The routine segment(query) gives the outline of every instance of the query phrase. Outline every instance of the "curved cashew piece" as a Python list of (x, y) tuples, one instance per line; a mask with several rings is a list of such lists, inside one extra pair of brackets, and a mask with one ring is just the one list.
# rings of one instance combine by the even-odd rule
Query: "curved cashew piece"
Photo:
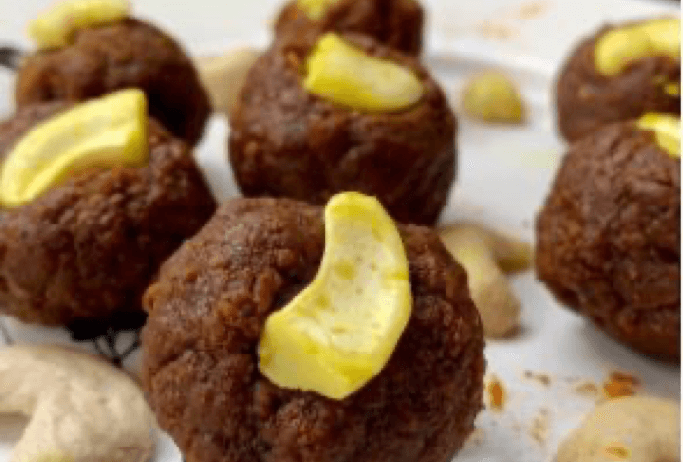
[(0, 413), (21, 413), (31, 417), (12, 454), (10, 462), (92, 462), (96, 461), (119, 462), (145, 462), (152, 456), (156, 427), (155, 418), (146, 402), (142, 391), (126, 373), (91, 355), (76, 353), (61, 347), (29, 346), (5, 346), (0, 351)]
[(251, 48), (241, 48), (229, 52), (222, 56), (200, 57), (195, 60), (195, 64), (198, 69), (201, 81), (209, 95), (213, 109), (229, 118), (238, 100), (241, 90), (249, 71), (260, 55), (258, 50)]
[(472, 299), (479, 311), (482, 318), (485, 336), (492, 338), (499, 338), (511, 335), (518, 329), (520, 321), (521, 303), (508, 282), (503, 272), (505, 270), (510, 272), (523, 270), (530, 265), (532, 252), (528, 244), (515, 240), (477, 224), (458, 224), (441, 227), (438, 231), (443, 243), (456, 260), (463, 266), (468, 276), (468, 284)]

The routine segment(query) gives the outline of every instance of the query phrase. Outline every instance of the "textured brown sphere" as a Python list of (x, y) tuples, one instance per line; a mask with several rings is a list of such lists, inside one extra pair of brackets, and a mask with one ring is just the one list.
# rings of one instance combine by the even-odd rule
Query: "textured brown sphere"
[(597, 71), (595, 65), (595, 42), (603, 35), (616, 27), (623, 27), (630, 24), (605, 25), (592, 37), (583, 40), (561, 69), (557, 82), (556, 90), (558, 127), (562, 136), (569, 141), (578, 140), (604, 125), (614, 122), (634, 119), (648, 112), (660, 112), (680, 114), (681, 95), (668, 94), (665, 90), (666, 84), (670, 82), (680, 83), (681, 60), (663, 56), (643, 58), (635, 61), (617, 76), (604, 76)]
[(456, 135), (457, 122), (444, 93), (417, 60), (391, 50), (367, 37), (346, 37), (374, 57), (386, 58), (412, 69), (424, 85), (425, 92), (421, 100), (403, 111), (388, 113), (366, 113), (340, 106), (308, 92), (303, 88), (299, 69), (305, 57), (285, 44), (276, 44), (260, 58), (250, 72), (236, 108), (230, 120), (229, 158), (237, 182), (245, 196), (287, 197), (323, 206), (334, 194), (345, 191), (356, 191), (377, 197), (395, 219), (404, 223), (433, 224), (446, 204), (457, 173)]
[(596, 325), (620, 341), (644, 353), (677, 361), (680, 357), (680, 160), (672, 158), (655, 144), (653, 133), (636, 130), (632, 122), (622, 122), (602, 128), (571, 146), (537, 220), (537, 244), (536, 265), (539, 279), (544, 282), (561, 302), (594, 321)]
[[(48, 191), (29, 204), (0, 211), (0, 312), (31, 323), (65, 325), (87, 318), (106, 318), (143, 312), (141, 306), (142, 295), (159, 266), (184, 240), (194, 234), (210, 217), (216, 206), (187, 145), (166, 132), (159, 123), (151, 120), (149, 129), (150, 163), (145, 167), (87, 171)], [(24, 107), (12, 119), (0, 124), (0, 163), (22, 135), (38, 123), (66, 107), (63, 102)]]
[(258, 372), (258, 343), (267, 316), (285, 305), (316, 276), (324, 248), (324, 227), (321, 208), (285, 199), (236, 199), (223, 204), (210, 222), (163, 265), (159, 278), (144, 297), (150, 318), (143, 332), (143, 385), (161, 427), (171, 435), (189, 462), (449, 462), (473, 429), (473, 422), (482, 407), (484, 364), (482, 322), (468, 294), (465, 271), (454, 261), (432, 229), (416, 226), (399, 227), (408, 256), (413, 305), (410, 321), (386, 367), (361, 389), (343, 400), (332, 400), (316, 393), (281, 389)]
[(407, 54), (417, 56), (422, 50), (424, 27), (424, 10), (416, 0), (339, 0), (331, 4), (320, 19), (312, 19), (300, 8), (295, 0), (286, 4), (278, 16), (275, 26), (276, 40), (289, 41), (293, 47), (310, 48), (321, 35), (327, 32), (348, 33), (355, 33), (369, 36), (389, 47)]
[(19, 70), (16, 82), (16, 102), (18, 107), (54, 100), (82, 101), (121, 89), (134, 87), (145, 91), (148, 99), (150, 114), (164, 125), (171, 133), (193, 145), (200, 139), (210, 112), (210, 102), (192, 62), (176, 41), (160, 30), (148, 23), (132, 19), (128, 19), (112, 24), (76, 31), (73, 44), (57, 50), (40, 52), (26, 59)]

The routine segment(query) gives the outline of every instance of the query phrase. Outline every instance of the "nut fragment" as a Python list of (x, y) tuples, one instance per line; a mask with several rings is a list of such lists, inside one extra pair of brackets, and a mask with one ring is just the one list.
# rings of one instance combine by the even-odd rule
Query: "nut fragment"
[(60, 113), (35, 127), (22, 137), (5, 158), (0, 171), (0, 205), (6, 207), (16, 207), (32, 201), (49, 189), (61, 183), (76, 172), (94, 168), (139, 167), (147, 163), (149, 154), (147, 130), (147, 107), (146, 96), (140, 89), (126, 89), (81, 104)]
[(406, 109), (419, 101), (424, 93), (424, 87), (417, 76), (409, 69), (388, 60), (369, 56), (363, 51), (351, 45), (333, 33), (328, 33), (321, 38), (306, 62), (306, 76), (303, 84), (307, 91), (341, 105), (360, 110), (376, 112), (392, 112)]
[(505, 405), (506, 401), (506, 392), (504, 387), (502, 383), (498, 377), (494, 375), (491, 375), (486, 385), (486, 389), (488, 397), (489, 408), (496, 411), (502, 411)]
[(614, 29), (606, 33), (597, 40), (595, 47), (595, 65), (598, 72), (607, 76), (612, 76), (621, 73), (629, 64), (638, 59), (650, 56), (668, 56), (672, 58), (680, 58), (680, 19), (657, 19)]
[(462, 223), (446, 225), (440, 227), (440, 235), (443, 240), (447, 240), (450, 233), (468, 232), (475, 233), (480, 236), (491, 251), (493, 257), (503, 272), (508, 273), (515, 273), (523, 271), (529, 268), (533, 261), (533, 249), (530, 244), (521, 240), (517, 237), (500, 232), (476, 223), (466, 223)]
[(266, 321), (259, 346), (259, 368), (264, 375), (280, 387), (313, 391), (334, 399), (342, 399), (358, 390), (383, 369), (408, 323), (412, 304), (407, 259), (401, 238), (391, 218), (376, 199), (356, 193), (342, 193), (333, 197), (325, 208), (325, 250), (315, 279), (285, 307), (269, 316)]
[(332, 5), (340, 0), (297, 0), (297, 6), (310, 18), (314, 20), (318, 20), (322, 18), (331, 5)]
[(114, 22), (128, 17), (130, 6), (127, 0), (68, 0), (53, 7), (34, 20), (29, 26), (29, 35), (35, 40), (38, 49), (54, 49), (68, 45), (74, 33), (79, 29)]
[(516, 331), (519, 326), (521, 304), (501, 270), (499, 262), (503, 263), (507, 269), (518, 270), (528, 266), (531, 260), (531, 248), (526, 244), (512, 239), (478, 225), (468, 224), (444, 226), (438, 230), (441, 239), (448, 250), (467, 272), (470, 294), (481, 315), (486, 337), (498, 338), (508, 336)]
[(673, 158), (680, 159), (681, 151), (681, 124), (680, 117), (672, 114), (652, 113), (647, 113), (637, 120), (637, 127), (643, 130), (653, 131), (655, 134), (655, 139), (658, 146), (666, 152)]
[(526, 115), (525, 107), (519, 91), (515, 84), (506, 76), (496, 71), (489, 71), (474, 77), (466, 84), (462, 93), (462, 99), (463, 107), (467, 114), (474, 118), (489, 122), (520, 123), (524, 122)]
[(576, 430), (560, 445), (557, 456), (557, 462), (607, 462), (617, 460), (626, 460), (634, 462), (672, 462), (680, 460), (680, 410), (678, 402), (649, 397), (640, 396), (623, 398), (608, 401), (598, 406), (585, 419), (581, 427)]
[(119, 462), (143, 462), (150, 459), (154, 445), (155, 419), (145, 400), (143, 393), (128, 375), (96, 357), (56, 347), (7, 346), (0, 349), (0, 413), (22, 413), (31, 417), (11, 456), (11, 462), (91, 462), (96, 461)]
[(238, 100), (243, 85), (251, 68), (260, 54), (258, 50), (251, 48), (243, 48), (234, 50), (222, 56), (203, 57), (196, 59), (195, 63), (198, 69), (201, 81), (210, 97), (213, 110), (222, 113), (229, 118)]

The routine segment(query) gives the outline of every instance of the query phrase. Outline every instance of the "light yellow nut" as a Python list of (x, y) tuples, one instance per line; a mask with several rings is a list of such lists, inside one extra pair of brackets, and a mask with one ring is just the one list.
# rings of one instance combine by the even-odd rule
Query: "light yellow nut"
[(115, 22), (126, 18), (129, 14), (130, 6), (127, 0), (68, 0), (54, 6), (30, 23), (28, 29), (30, 37), (34, 39), (38, 48), (42, 50), (60, 48), (69, 44), (74, 33), (78, 30), (89, 27)]
[(511, 235), (508, 235), (476, 223), (460, 223), (441, 226), (438, 231), (442, 239), (447, 239), (451, 233), (457, 234), (466, 230), (479, 236), (490, 250), (493, 257), (502, 271), (505, 273), (515, 273), (523, 271), (527, 269), (532, 265), (533, 259), (533, 248), (529, 243)]
[(322, 18), (330, 7), (331, 6), (340, 0), (297, 0), (297, 5), (310, 19), (314, 20), (318, 20)]
[(525, 106), (519, 91), (514, 83), (507, 77), (501, 73), (490, 71), (474, 77), (466, 84), (462, 93), (463, 107), (468, 115), (474, 118), (489, 122), (522, 123), (525, 118)]
[(595, 46), (595, 65), (598, 72), (607, 76), (617, 75), (635, 60), (651, 56), (668, 56), (672, 58), (680, 58), (680, 19), (658, 19), (637, 24), (613, 29), (599, 37)]
[(376, 199), (356, 193), (343, 193), (335, 196), (328, 202), (324, 212), (325, 232), (325, 248), (318, 272), (314, 280), (285, 307), (267, 318), (259, 346), (259, 370), (279, 387), (316, 392), (331, 399), (343, 399), (359, 389), (384, 368), (408, 322), (412, 305), (407, 258), (400, 235), (392, 220)]
[(19, 206), (30, 202), (51, 188), (60, 184), (71, 176), (81, 171), (95, 168), (138, 167), (146, 165), (148, 161), (147, 110), (146, 95), (136, 88), (116, 92), (78, 105), (49, 119), (35, 127), (22, 137), (9, 153), (0, 169), (0, 206), (9, 208)]
[(517, 331), (520, 323), (521, 303), (498, 265), (487, 242), (487, 237), (474, 227), (459, 227), (455, 226), (439, 230), (439, 234), (442, 241), (455, 260), (460, 263), (467, 273), (470, 295), (481, 316), (485, 336), (491, 338), (500, 338), (509, 336)]
[(645, 396), (633, 396), (608, 401), (597, 406), (584, 420), (580, 428), (576, 429), (559, 447), (556, 462), (608, 462), (622, 460), (632, 462), (672, 462), (681, 460), (680, 449), (680, 408), (678, 402)]
[(222, 113), (229, 118), (235, 107), (249, 71), (261, 53), (257, 49), (245, 48), (235, 50), (221, 56), (198, 58), (195, 63), (198, 69), (201, 81), (210, 98), (212, 107), (214, 111)]
[(642, 130), (653, 131), (655, 135), (655, 140), (658, 146), (666, 152), (673, 158), (680, 159), (681, 153), (681, 124), (680, 117), (672, 114), (654, 113), (647, 113), (640, 117), (637, 122), (637, 127)]
[(680, 83), (673, 82), (669, 82), (664, 85), (664, 92), (670, 96), (680, 96)]
[(390, 112), (404, 110), (416, 104), (424, 95), (424, 86), (412, 70), (385, 59), (381, 59), (369, 56), (359, 49), (349, 44), (333, 33), (328, 33), (321, 38), (306, 62), (306, 75), (303, 85), (308, 92), (327, 99), (338, 104), (362, 111), (379, 112)]
[(680, 19), (674, 18), (669, 18), (665, 19), (658, 19), (647, 21), (641, 26), (648, 34), (654, 50), (658, 54), (662, 54), (666, 56), (676, 57), (680, 57), (681, 38)]
[(91, 355), (75, 352), (59, 347), (17, 345), (0, 348), (0, 413), (18, 413), (29, 416), (29, 421), (13, 450), (10, 462), (89, 462), (96, 461), (119, 462), (147, 462), (153, 453), (156, 429), (155, 418), (141, 390), (126, 373)]

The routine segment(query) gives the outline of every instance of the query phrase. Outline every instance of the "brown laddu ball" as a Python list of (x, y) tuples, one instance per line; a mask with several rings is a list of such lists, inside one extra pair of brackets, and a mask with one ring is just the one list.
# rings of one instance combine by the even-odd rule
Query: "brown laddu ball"
[(570, 142), (586, 136), (603, 125), (636, 118), (648, 112), (660, 112), (680, 114), (681, 99), (679, 94), (667, 92), (667, 84), (672, 82), (680, 84), (680, 74), (681, 64), (680, 57), (676, 59), (664, 56), (656, 56), (646, 57), (635, 60), (619, 74), (612, 76), (605, 76), (597, 71), (595, 63), (595, 52), (596, 42), (605, 34), (618, 27), (626, 27), (640, 22), (630, 22), (617, 25), (605, 25), (592, 36), (581, 41), (562, 67), (557, 77), (556, 88), (557, 123), (561, 135)]
[(604, 127), (572, 145), (565, 157), (536, 223), (537, 239), (536, 265), (538, 276), (561, 302), (590, 319), (599, 327), (620, 341), (643, 353), (678, 362), (680, 351), (680, 159), (674, 159), (656, 145), (653, 133), (636, 129), (634, 122), (621, 122)]
[(56, 100), (82, 101), (125, 88), (138, 88), (144, 91), (148, 98), (150, 114), (165, 126), (171, 133), (193, 145), (200, 139), (211, 110), (208, 96), (201, 84), (198, 73), (190, 59), (175, 40), (154, 26), (144, 21), (129, 18), (115, 23), (82, 29), (75, 32), (72, 44), (59, 49), (39, 52), (26, 58), (18, 71), (15, 95), (18, 107)]
[[(30, 323), (65, 325), (84, 320), (117, 318), (144, 314), (141, 305), (142, 295), (159, 266), (183, 241), (194, 234), (210, 217), (217, 205), (194, 161), (190, 148), (182, 141), (173, 137), (153, 119), (149, 123), (149, 165), (144, 167), (89, 170), (75, 175), (64, 183), (49, 190), (30, 203), (9, 209), (0, 209), (0, 312)], [(24, 107), (12, 118), (0, 124), (0, 163), (4, 160), (16, 142), (32, 127), (69, 107), (66, 103), (56, 102)]]
[(355, 33), (369, 36), (389, 47), (410, 55), (417, 56), (422, 52), (425, 16), (424, 9), (416, 0), (338, 0), (328, 4), (320, 18), (313, 18), (294, 0), (286, 4), (278, 15), (275, 26), (276, 40), (290, 42), (292, 47), (310, 48), (320, 36), (327, 32), (348, 33)]
[(325, 246), (322, 208), (284, 199), (236, 199), (223, 204), (210, 222), (163, 265), (159, 278), (144, 297), (149, 316), (143, 335), (143, 385), (161, 427), (169, 432), (189, 462), (449, 462), (471, 432), (475, 417), (482, 408), (484, 362), (482, 325), (478, 313), (469, 296), (464, 270), (456, 263), (431, 229), (412, 225), (399, 228), (408, 256), (413, 309), (407, 327), (385, 368), (356, 393), (337, 401), (315, 393), (279, 388), (261, 374), (258, 367), (258, 344), (267, 316), (289, 303), (316, 275)]
[(424, 87), (424, 96), (412, 106), (396, 112), (380, 113), (363, 112), (339, 105), (305, 91), (300, 70), (306, 57), (287, 45), (276, 44), (259, 59), (250, 72), (230, 121), (229, 159), (238, 185), (245, 196), (286, 197), (319, 205), (325, 204), (333, 194), (345, 191), (356, 191), (377, 197), (394, 219), (405, 223), (434, 224), (449, 199), (449, 193), (457, 175), (457, 154), (456, 147), (457, 121), (443, 91), (418, 61), (390, 49), (367, 37), (345, 36), (347, 40), (374, 57), (384, 58), (413, 70)]

